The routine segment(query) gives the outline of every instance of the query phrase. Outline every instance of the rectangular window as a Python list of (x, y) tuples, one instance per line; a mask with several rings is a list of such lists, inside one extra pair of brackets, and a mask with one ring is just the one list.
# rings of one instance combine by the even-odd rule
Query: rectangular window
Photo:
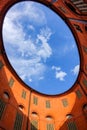
[(74, 28), (75, 26), (76, 30), (82, 33), (82, 31), (79, 25), (75, 24), (74, 23)]
[(54, 130), (54, 125), (52, 124), (47, 124), (47, 126), (46, 130)]
[(5, 108), (6, 104), (1, 98), (0, 100), (0, 119), (1, 119)]
[(14, 130), (21, 130), (22, 126), (23, 115), (17, 112), (15, 121), (14, 126)]
[(52, 2), (53, 3), (57, 1), (58, 0), (51, 0)]
[(24, 89), (22, 92), (22, 98), (26, 99), (26, 91)]
[(50, 105), (50, 101), (48, 99), (46, 102), (46, 108), (50, 108), (51, 106)]
[(1, 70), (4, 65), (1, 60), (0, 63), (0, 68)]
[(38, 98), (34, 96), (33, 99), (33, 104), (37, 105), (38, 103)]
[(83, 81), (84, 86), (87, 88), (87, 80), (85, 78)]
[(68, 102), (67, 99), (62, 99), (62, 103), (64, 107), (67, 107), (68, 106)]
[(87, 54), (87, 47), (83, 46), (83, 49), (86, 54)]
[(59, 8), (63, 13), (67, 13), (66, 9), (64, 7), (60, 6)]
[(82, 96), (82, 94), (80, 90), (78, 89), (76, 92), (77, 97), (80, 99)]
[(38, 130), (38, 121), (34, 120), (31, 122), (31, 130)]
[(75, 122), (69, 122), (67, 123), (68, 129), (69, 130), (77, 130), (77, 126), (76, 126)]
[(14, 83), (14, 79), (11, 77), (9, 81), (9, 87), (12, 87)]

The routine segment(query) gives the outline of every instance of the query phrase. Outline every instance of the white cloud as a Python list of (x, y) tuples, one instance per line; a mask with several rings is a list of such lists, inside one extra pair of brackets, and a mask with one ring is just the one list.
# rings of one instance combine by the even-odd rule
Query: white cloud
[(38, 7), (39, 2), (38, 5), (36, 2), (36, 4), (33, 2), (29, 2), (29, 4), (26, 3), (28, 2), (21, 2), (19, 5), (19, 3), (15, 5), (10, 9), (12, 11), (10, 12), (9, 10), (9, 14), (6, 15), (12, 20), (17, 19), (16, 23), (18, 20), (19, 22), (21, 18), (23, 22), (23, 20), (29, 20), (35, 24), (37, 24), (39, 26), (46, 24), (46, 17), (44, 11), (43, 11), (39, 8)]
[(60, 67), (52, 66), (52, 69), (58, 71), (62, 70), (61, 69)]
[(42, 43), (42, 45), (41, 45), (39, 50), (37, 54), (38, 54), (38, 56), (42, 57), (45, 61), (47, 57), (48, 59), (52, 54), (52, 50), (49, 44), (48, 45), (48, 41), (50, 37), (52, 34), (51, 30), (48, 28), (43, 28), (40, 30), (40, 34), (37, 35), (38, 41), (40, 40)]
[[(24, 12), (21, 13), (21, 9), (15, 8), (17, 9), (13, 9), (13, 11), (6, 15), (3, 26), (3, 36), (5, 47), (6, 48), (8, 48), (8, 46), (11, 46), (11, 52), (12, 51), (14, 52), (15, 49), (15, 53), (10, 54), (12, 55), (8, 55), (9, 57), (9, 59), (11, 63), (12, 64), (16, 71), (23, 80), (28, 79), (30, 83), (31, 82), (33, 81), (33, 78), (37, 78), (40, 80), (41, 80), (45, 77), (43, 77), (44, 73), (46, 70), (46, 66), (44, 63), (47, 59), (48, 58), (52, 55), (52, 50), (49, 44), (49, 41), (52, 34), (52, 32), (49, 27), (41, 28), (39, 33), (37, 35), (36, 33), (36, 38), (34, 38), (33, 40), (32, 35), (26, 33), (24, 28), (24, 24), (23, 26), (20, 21), (24, 18), (22, 16), (26, 17), (26, 16), (32, 20), (34, 20), (34, 22), (39, 22), (39, 24), (43, 24), (44, 22), (43, 23), (44, 19), (46, 22), (45, 14), (40, 10), (33, 6), (33, 4), (28, 5), (30, 6), (24, 5), (23, 9), (24, 8), (25, 8)], [(33, 30), (34, 30), (34, 26), (33, 25), (29, 25), (29, 28)], [(7, 54), (8, 54), (10, 50), (8, 50)], [(27, 39), (26, 37), (27, 35)], [(39, 44), (40, 42), (40, 46)], [(32, 16), (32, 19), (31, 18)], [(41, 20), (38, 20), (39, 19)]]
[(79, 73), (80, 65), (76, 65), (72, 70), (73, 74), (76, 75)]
[(35, 29), (33, 25), (29, 25), (28, 28), (30, 30), (34, 31)]
[(52, 70), (55, 70), (55, 78), (61, 80), (59, 81), (64, 81), (65, 79), (64, 80), (65, 76), (67, 76), (67, 73), (61, 70), (61, 68), (56, 66), (52, 66)]
[(56, 78), (62, 81), (66, 80), (64, 79), (67, 74), (68, 73), (66, 73), (62, 71), (58, 71), (60, 72), (56, 72)]

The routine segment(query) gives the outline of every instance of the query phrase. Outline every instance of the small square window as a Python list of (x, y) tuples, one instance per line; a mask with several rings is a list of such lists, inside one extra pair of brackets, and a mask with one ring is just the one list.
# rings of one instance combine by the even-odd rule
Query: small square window
[(87, 80), (85, 78), (83, 81), (83, 85), (87, 88)]
[(12, 87), (14, 83), (14, 79), (11, 77), (9, 81), (9, 87)]
[(67, 99), (62, 99), (62, 103), (64, 107), (67, 107), (68, 106), (68, 102)]
[(78, 89), (76, 92), (77, 97), (80, 99), (82, 96), (82, 94), (80, 90)]

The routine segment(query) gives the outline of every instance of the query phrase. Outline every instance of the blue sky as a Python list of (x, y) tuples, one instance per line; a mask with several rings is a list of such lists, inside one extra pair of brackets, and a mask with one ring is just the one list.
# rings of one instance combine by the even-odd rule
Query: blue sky
[(55, 94), (59, 94), (64, 92), (70, 88), (74, 83), (75, 82), (79, 72), (79, 63), (80, 65), (78, 50), (73, 36), (69, 28), (68, 27), (60, 17), (48, 8), (45, 6), (41, 4), (33, 2), (20, 2), (12, 7), (8, 12), (5, 17), (3, 27), (3, 39), (5, 48), (9, 59), (11, 64), (16, 71), (17, 73), (23, 81), (34, 89), (42, 93), (54, 95)]

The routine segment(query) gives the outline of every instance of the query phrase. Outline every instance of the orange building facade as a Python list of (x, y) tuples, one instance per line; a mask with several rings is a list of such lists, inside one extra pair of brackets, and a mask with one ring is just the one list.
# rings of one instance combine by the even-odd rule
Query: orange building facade
[(68, 25), (72, 31), (77, 43), (78, 48), (80, 57), (80, 70), (79, 75), (75, 83), (71, 88), (71, 89), (64, 93), (59, 95), (48, 95), (42, 94), (32, 89), (25, 84), (18, 76), (10, 64), (7, 57), (4, 47), (4, 45), (2, 37), (2, 31), (3, 21), (6, 13), (12, 5), (13, 6), (15, 3), (20, 2), (24, 0), (0, 0), (0, 130), (87, 130), (87, 0), (35, 0), (35, 2), (39, 2), (45, 5), (50, 8), (54, 11), (59, 14)]

